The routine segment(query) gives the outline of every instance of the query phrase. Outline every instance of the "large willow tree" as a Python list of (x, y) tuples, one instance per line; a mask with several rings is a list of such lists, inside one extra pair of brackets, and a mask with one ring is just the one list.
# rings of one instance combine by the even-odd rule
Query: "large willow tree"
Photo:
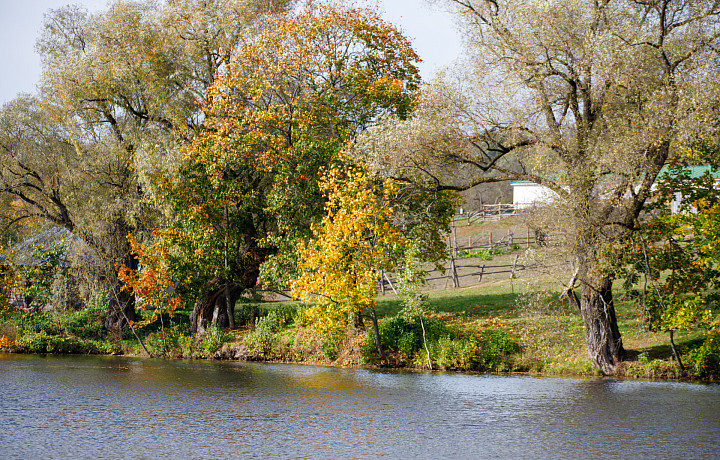
[[(587, 346), (594, 365), (611, 375), (625, 353), (614, 310), (612, 289), (615, 274), (606, 262), (613, 245), (639, 226), (639, 219), (659, 172), (682, 145), (705, 129), (707, 104), (716, 98), (720, 43), (720, 2), (687, 0), (538, 0), (532, 1), (448, 0), (466, 34), (468, 53), (464, 73), (452, 85), (427, 90), (417, 112), (406, 122), (391, 120), (359, 144), (360, 155), (373, 161), (378, 170), (399, 179), (441, 189), (464, 189), (480, 183), (513, 179), (530, 180), (554, 189), (558, 197), (555, 204), (574, 261), (573, 280), (581, 285), (581, 297), (571, 296), (583, 316)], [(475, 177), (463, 183), (447, 173), (459, 168)]]
[[(12, 200), (4, 219), (12, 225), (27, 221), (37, 225), (55, 224), (67, 228), (93, 247), (105, 265), (105, 278), (115, 282), (115, 263), (138, 266), (127, 237), (129, 231), (141, 239), (165, 217), (156, 206), (153, 179), (160, 174), (178, 170), (181, 147), (188, 144), (202, 123), (202, 106), (207, 90), (240, 41), (247, 40), (257, 32), (254, 25), (262, 16), (287, 9), (291, 0), (169, 0), (162, 3), (147, 1), (113, 1), (107, 11), (91, 15), (78, 7), (71, 6), (49, 11), (36, 48), (44, 61), (40, 97), (24, 97), (4, 106), (0, 114), (0, 194)], [(108, 329), (117, 330), (134, 315), (134, 296), (128, 290), (117, 296), (107, 322)]]

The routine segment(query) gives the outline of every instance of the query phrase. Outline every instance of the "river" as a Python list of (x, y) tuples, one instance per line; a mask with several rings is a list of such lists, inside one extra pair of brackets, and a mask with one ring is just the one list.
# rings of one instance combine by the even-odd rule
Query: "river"
[(71, 458), (593, 458), (720, 458), (720, 385), (611, 380), (405, 372), (229, 362), (156, 360), (114, 357), (0, 355), (0, 459)]

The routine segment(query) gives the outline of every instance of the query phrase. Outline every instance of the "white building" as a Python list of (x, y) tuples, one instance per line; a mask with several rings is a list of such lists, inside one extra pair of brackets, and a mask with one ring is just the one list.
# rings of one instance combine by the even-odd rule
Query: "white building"
[(512, 181), (511, 185), (513, 189), (513, 203), (516, 209), (522, 209), (530, 207), (537, 204), (548, 204), (558, 197), (556, 193), (547, 187), (530, 181)]
[[(558, 195), (553, 191), (547, 187), (530, 181), (514, 181), (510, 183), (513, 188), (513, 203), (516, 209), (521, 209), (540, 204), (550, 204)], [(687, 168), (690, 177), (695, 178), (699, 177), (708, 170), (714, 179), (716, 189), (720, 187), (720, 171), (713, 170), (708, 166), (695, 166)], [(670, 212), (674, 214), (678, 212), (682, 196), (679, 192), (675, 194), (675, 198), (670, 204)], [(670, 173), (670, 168), (664, 167), (659, 176)], [(653, 184), (653, 191), (658, 184)]]

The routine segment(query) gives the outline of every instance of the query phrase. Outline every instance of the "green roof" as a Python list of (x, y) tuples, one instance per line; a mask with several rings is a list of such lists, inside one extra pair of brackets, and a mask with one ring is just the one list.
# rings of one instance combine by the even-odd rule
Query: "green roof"
[[(709, 172), (712, 177), (716, 179), (720, 179), (720, 170), (714, 169), (710, 166), (688, 166), (683, 169), (689, 170), (691, 178), (697, 178), (701, 176), (707, 172)], [(658, 176), (660, 177), (664, 175), (670, 175), (671, 169), (669, 166), (664, 166), (660, 172)]]

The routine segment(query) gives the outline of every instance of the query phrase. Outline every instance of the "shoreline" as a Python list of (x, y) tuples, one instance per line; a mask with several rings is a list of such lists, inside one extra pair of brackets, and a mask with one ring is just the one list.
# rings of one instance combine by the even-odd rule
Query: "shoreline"
[(217, 350), (211, 357), (183, 357), (161, 356), (148, 356), (143, 353), (111, 353), (107, 354), (90, 352), (82, 353), (31, 353), (4, 349), (0, 349), (0, 354), (25, 356), (76, 357), (116, 357), (134, 359), (148, 359), (170, 361), (189, 361), (230, 362), (264, 364), (281, 364), (342, 369), (360, 369), (417, 373), (442, 373), (472, 375), (484, 375), (553, 378), (593, 379), (616, 381), (643, 381), (665, 383), (720, 384), (720, 380), (694, 378), (690, 376), (672, 377), (660, 375), (652, 376), (642, 376), (630, 374), (623, 371), (634, 361), (624, 361), (620, 363), (620, 373), (612, 375), (603, 375), (598, 372), (592, 373), (563, 373), (520, 371), (481, 371), (469, 369), (445, 368), (436, 368), (432, 369), (401, 365), (355, 364), (337, 364), (329, 362), (315, 361), (297, 361), (274, 358), (267, 358), (257, 355), (247, 355), (241, 358), (227, 357), (228, 350)]

